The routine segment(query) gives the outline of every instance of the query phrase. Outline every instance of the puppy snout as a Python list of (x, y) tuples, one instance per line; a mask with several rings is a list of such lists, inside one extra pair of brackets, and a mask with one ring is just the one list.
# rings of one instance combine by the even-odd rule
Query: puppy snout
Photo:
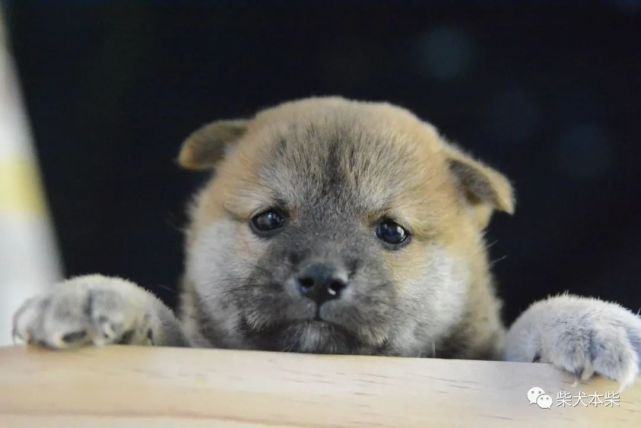
[(316, 302), (319, 306), (327, 301), (339, 298), (347, 286), (347, 278), (337, 269), (329, 265), (320, 263), (316, 263), (309, 266), (302, 270), (296, 279), (298, 289), (302, 296), (306, 297)]

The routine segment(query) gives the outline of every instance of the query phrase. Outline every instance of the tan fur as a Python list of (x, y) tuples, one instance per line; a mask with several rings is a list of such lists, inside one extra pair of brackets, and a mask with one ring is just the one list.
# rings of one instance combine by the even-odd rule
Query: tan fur
[[(207, 221), (223, 215), (226, 209), (232, 214), (246, 220), (251, 216), (251, 210), (256, 204), (251, 199), (260, 196), (260, 190), (256, 188), (256, 171), (261, 162), (277, 142), (272, 136), (281, 128), (293, 126), (309, 117), (328, 116), (328, 120), (339, 116), (348, 117), (358, 115), (358, 125), (396, 141), (417, 156), (415, 182), (406, 184), (412, 191), (401, 194), (395, 204), (413, 225), (414, 231), (421, 236), (430, 236), (435, 230), (446, 236), (459, 236), (459, 225), (453, 217), (461, 210), (459, 203), (461, 195), (453, 181), (447, 165), (449, 159), (462, 160), (487, 178), (489, 185), (494, 188), (498, 196), (496, 206), (488, 204), (484, 207), (512, 213), (514, 203), (510, 184), (502, 175), (467, 156), (440, 137), (434, 127), (419, 120), (407, 111), (388, 104), (347, 101), (340, 98), (311, 99), (286, 103), (259, 113), (250, 123), (246, 133), (237, 140), (233, 139), (230, 143), (238, 143), (238, 149), (226, 157), (224, 162), (218, 164), (216, 177), (199, 195), (193, 215), (192, 229), (194, 233)], [(192, 158), (192, 140), (188, 139), (181, 150), (180, 161), (184, 167), (195, 169), (211, 167), (213, 162), (210, 158), (203, 164)], [(372, 177), (368, 189), (374, 199), (388, 183), (376, 181), (376, 177)], [(214, 144), (228, 144), (230, 141), (209, 141)], [(198, 132), (212, 131), (209, 125)], [(433, 223), (444, 218), (442, 225)], [(207, 135), (199, 135), (199, 139), (205, 139)]]

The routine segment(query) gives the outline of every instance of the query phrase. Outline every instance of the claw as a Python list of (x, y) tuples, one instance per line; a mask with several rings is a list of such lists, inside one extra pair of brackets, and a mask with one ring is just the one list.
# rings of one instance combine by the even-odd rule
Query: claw
[(26, 344), (30, 342), (30, 338), (28, 336), (27, 338), (23, 337), (20, 333), (18, 333), (17, 329), (14, 328), (12, 331), (12, 341), (14, 345), (21, 345)]
[(583, 371), (581, 375), (581, 379), (582, 381), (586, 381), (592, 377), (594, 373), (594, 370), (591, 364), (587, 364)]

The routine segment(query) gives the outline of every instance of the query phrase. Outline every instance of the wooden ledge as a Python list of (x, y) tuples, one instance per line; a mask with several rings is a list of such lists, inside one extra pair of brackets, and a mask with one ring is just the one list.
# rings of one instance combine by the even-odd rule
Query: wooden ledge
[[(111, 346), (101, 349), (85, 349), (73, 351), (52, 351), (29, 347), (0, 348), (0, 427), (7, 427), (164, 427), (245, 427), (250, 426), (329, 427), (526, 426), (639, 426), (641, 419), (641, 381), (621, 393), (619, 406), (557, 406), (557, 393), (565, 390), (576, 398), (581, 390), (587, 394), (616, 392), (619, 386), (602, 378), (573, 387), (574, 378), (545, 364), (377, 357), (309, 355), (242, 351)], [(527, 401), (527, 391), (534, 386), (542, 387), (555, 401), (551, 408), (543, 409)]]

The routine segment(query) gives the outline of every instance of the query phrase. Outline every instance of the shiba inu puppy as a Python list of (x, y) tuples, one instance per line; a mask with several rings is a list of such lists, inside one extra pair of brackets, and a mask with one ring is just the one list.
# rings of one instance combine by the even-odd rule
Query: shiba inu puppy
[(388, 104), (350, 101), (340, 98), (313, 98), (286, 103), (260, 112), (252, 119), (216, 121), (194, 132), (182, 146), (178, 163), (189, 170), (215, 169), (210, 182), (193, 198), (186, 240), (186, 265), (178, 318), (149, 292), (126, 280), (96, 275), (73, 278), (26, 302), (15, 315), (14, 332), (16, 338), (54, 348), (113, 343), (236, 348), (302, 352), (370, 354), (421, 357), (496, 359), (549, 362), (586, 379), (596, 372), (628, 385), (638, 376), (641, 350), (641, 318), (620, 306), (594, 299), (562, 295), (532, 305), (507, 332), (500, 319), (500, 301), (496, 298), (483, 235), (493, 211), (514, 212), (513, 190), (504, 175), (477, 161), (441, 137), (435, 128), (403, 109)]

